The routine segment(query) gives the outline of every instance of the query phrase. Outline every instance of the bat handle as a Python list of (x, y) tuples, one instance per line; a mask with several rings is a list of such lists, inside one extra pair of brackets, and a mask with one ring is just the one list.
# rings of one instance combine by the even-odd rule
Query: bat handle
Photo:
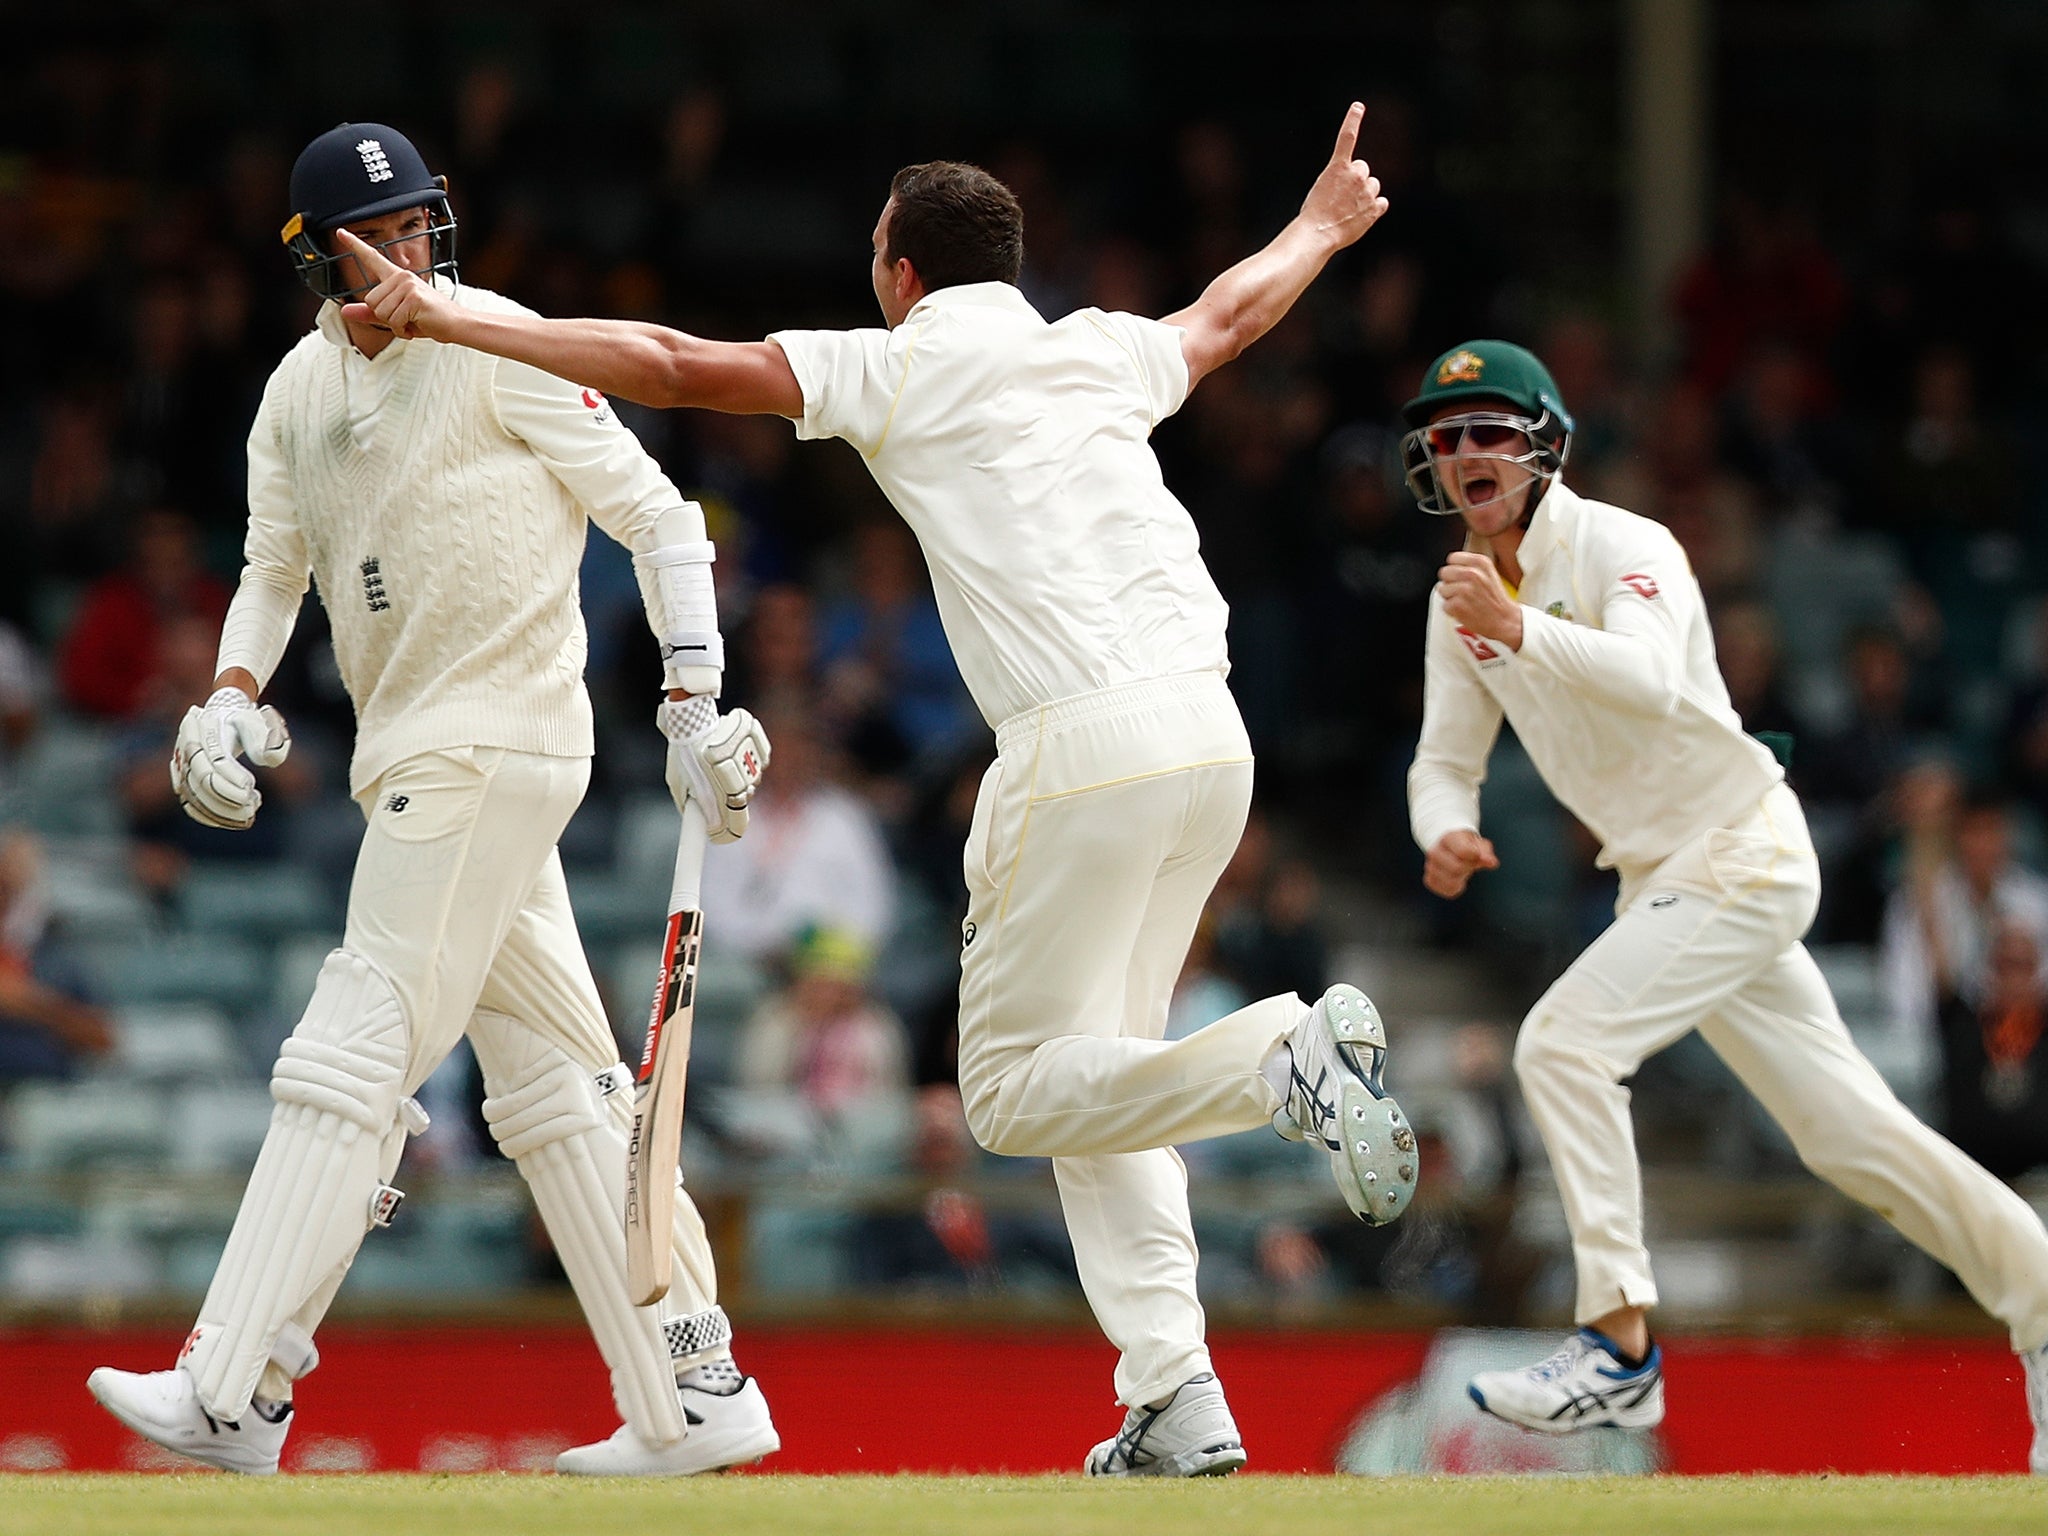
[(705, 816), (694, 800), (686, 800), (681, 813), (681, 828), (669, 902), (669, 912), (699, 909), (702, 869), (707, 843), (708, 826)]

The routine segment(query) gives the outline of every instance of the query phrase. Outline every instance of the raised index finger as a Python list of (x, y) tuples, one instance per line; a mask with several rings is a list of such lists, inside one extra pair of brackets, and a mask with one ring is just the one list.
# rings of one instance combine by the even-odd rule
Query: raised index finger
[(1355, 156), (1355, 148), (1363, 117), (1366, 109), (1361, 102), (1352, 102), (1339, 130), (1331, 159), (1333, 164), (1340, 164), (1352, 160)]
[(344, 228), (337, 228), (334, 234), (356, 258), (373, 280), (380, 281), (402, 270), (393, 263), (380, 251)]

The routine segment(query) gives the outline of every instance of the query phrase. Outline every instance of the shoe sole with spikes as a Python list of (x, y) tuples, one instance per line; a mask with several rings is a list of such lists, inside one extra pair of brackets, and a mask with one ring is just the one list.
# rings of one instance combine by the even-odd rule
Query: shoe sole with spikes
[[(1399, 1218), (1413, 1200), (1419, 1173), (1419, 1151), (1414, 1133), (1398, 1102), (1384, 1089), (1383, 1076), (1388, 1051), (1385, 1026), (1373, 1002), (1355, 987), (1340, 983), (1328, 989), (1313, 1010), (1333, 1053), (1347, 1066), (1337, 1089), (1336, 1147), (1330, 1150), (1334, 1176), (1349, 1208), (1370, 1225), (1385, 1225)], [(1281, 1133), (1300, 1140), (1301, 1132), (1290, 1123)]]

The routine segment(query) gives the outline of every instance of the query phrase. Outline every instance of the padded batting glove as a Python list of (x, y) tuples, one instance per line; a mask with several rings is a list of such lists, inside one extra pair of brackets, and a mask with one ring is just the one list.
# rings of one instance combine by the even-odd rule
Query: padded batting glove
[(736, 708), (721, 715), (710, 696), (662, 702), (656, 720), (669, 741), (666, 780), (680, 811), (687, 800), (694, 800), (704, 815), (711, 843), (729, 843), (741, 837), (747, 828), (749, 804), (770, 760), (770, 744), (758, 721), (747, 710)]
[(291, 738), (277, 709), (257, 706), (239, 687), (219, 688), (203, 705), (189, 708), (179, 727), (170, 767), (171, 784), (187, 815), (203, 825), (242, 831), (251, 826), (263, 798), (241, 756), (263, 767), (274, 767), (287, 759)]

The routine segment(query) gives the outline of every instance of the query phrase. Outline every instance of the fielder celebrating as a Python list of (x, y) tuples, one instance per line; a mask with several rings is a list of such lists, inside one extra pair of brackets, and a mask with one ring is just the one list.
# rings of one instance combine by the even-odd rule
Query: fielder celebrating
[(1052, 1158), (1085, 1292), (1121, 1357), (1115, 1383), (1128, 1417), (1086, 1460), (1092, 1475), (1230, 1472), (1247, 1459), (1206, 1349), (1180, 1143), (1267, 1124), (1326, 1149), (1348, 1204), (1369, 1221), (1390, 1221), (1408, 1205), (1417, 1172), (1414, 1136), (1383, 1087), (1384, 1026), (1363, 993), (1335, 986), (1312, 1007), (1293, 995), (1268, 998), (1177, 1042), (1162, 1041), (1168, 1000), (1206, 898), (1242, 834), (1252, 787), (1251, 749), (1226, 684), (1225, 608), (1199, 556), (1192, 519), (1164, 487), (1148, 436), (1201, 379), (1273, 327), (1335, 253), (1358, 239), (1387, 209), (1376, 178), (1352, 156), (1364, 108), (1354, 103), (1298, 216), (1263, 250), (1216, 278), (1193, 305), (1160, 321), (1087, 309), (1049, 325), (1019, 294), (1023, 221), (1011, 191), (976, 167), (940, 161), (899, 171), (873, 235), (872, 280), (887, 329), (779, 333), (758, 344), (718, 343), (635, 322), (533, 319), (458, 305), (412, 273), (372, 263), (381, 280), (351, 316), (521, 360), (650, 404), (785, 415), (805, 437), (849, 440), (922, 544), (960, 671), (997, 736), (998, 757), (983, 783), (963, 863), (971, 903), (963, 932), (960, 1033), (963, 1100), (977, 1139), (998, 1153)]
[(262, 799), (243, 758), (275, 765), (290, 745), (277, 711), (255, 704), (291, 633), (310, 574), (318, 583), (358, 723), (349, 787), (369, 822), (351, 886), (345, 933), (273, 1071), (274, 1114), (219, 1268), (174, 1369), (147, 1374), (97, 1369), (89, 1386), (108, 1410), (158, 1445), (231, 1471), (275, 1472), (293, 1409), (293, 1384), (318, 1362), (312, 1337), (369, 1226), (387, 1223), (400, 1195), (391, 1186), (405, 1138), (426, 1124), (411, 1094), (466, 1031), (482, 1069), (491, 1134), (526, 1179), (609, 1369), (623, 1425), (608, 1441), (563, 1453), (562, 1472), (657, 1475), (704, 1471), (772, 1453), (779, 1443), (758, 1385), (735, 1369), (703, 1226), (687, 1197), (675, 1201), (676, 1282), (660, 1307), (635, 1308), (626, 1293), (623, 1194), (632, 1077), (617, 1055), (574, 924), (555, 842), (586, 790), (593, 736), (576, 584), (587, 515), (635, 552), (650, 620), (667, 656), (669, 783), (679, 802), (694, 798), (716, 841), (739, 837), (768, 744), (745, 711), (716, 714), (722, 660), (704, 524), (598, 394), (522, 365), (344, 319), (341, 304), (368, 285), (356, 258), (333, 249), (343, 229), (386, 270), (417, 271), (444, 303), (465, 313), (520, 314), (500, 296), (458, 284), (446, 185), (395, 130), (359, 122), (316, 137), (293, 167), (285, 242), (301, 278), (323, 301), (317, 324), (270, 377), (250, 438), (248, 559), (222, 634), (216, 692), (179, 729), (171, 775), (188, 813), (210, 826), (248, 827)]
[(1812, 1170), (1873, 1208), (1958, 1274), (1975, 1298), (2007, 1327), (2023, 1359), (2035, 1429), (2032, 1470), (2048, 1473), (2048, 1237), (2022, 1200), (1905, 1110), (1850, 1040), (1822, 976), (1800, 941), (1818, 906), (1818, 869), (1800, 806), (1772, 752), (1742, 730), (1718, 670), (1701, 593), (1678, 543), (1661, 524), (1575, 495), (1562, 480), (1573, 424), (1545, 367), (1522, 347), (1476, 340), (1443, 354), (1405, 409), (1407, 478), (1424, 511), (1463, 518), (1467, 539), (1441, 569), (1427, 629), (1424, 725), (1409, 779), (1410, 816), (1431, 892), (1452, 899), (1498, 860), (1479, 828), (1479, 784), (1505, 718), (1558, 798), (1602, 840), (1601, 863), (1621, 876), (1616, 921), (1547, 991), (1523, 1023), (1514, 1058), (1525, 1098), (1548, 1151), (1574, 1243), (1579, 1332), (1549, 1359), (1526, 1370), (1483, 1373), (1469, 1388), (1480, 1408), (1533, 1429), (1557, 1433), (1596, 1425), (1651, 1426), (1664, 1416), (1662, 1363), (1646, 1318), (1657, 1297), (1643, 1243), (1640, 1181), (1623, 1083), (1647, 1057), (1696, 1029), (1780, 1123)]

